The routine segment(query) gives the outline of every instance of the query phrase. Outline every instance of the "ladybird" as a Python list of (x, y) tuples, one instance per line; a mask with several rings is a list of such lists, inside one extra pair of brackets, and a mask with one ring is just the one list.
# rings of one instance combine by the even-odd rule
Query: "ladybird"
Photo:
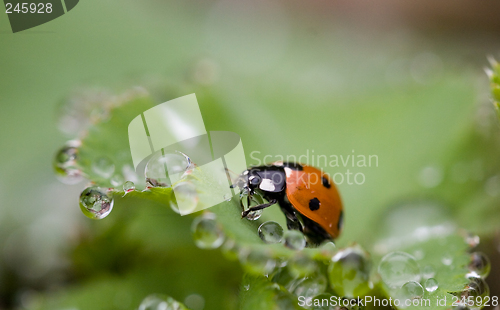
[(286, 218), (288, 229), (300, 230), (307, 238), (310, 244), (319, 244), (323, 241), (337, 238), (341, 233), (343, 226), (343, 206), (338, 192), (335, 185), (327, 174), (314, 167), (291, 162), (275, 162), (265, 166), (250, 167), (242, 173), (235, 184), (241, 189), (242, 194), (246, 195), (248, 207), (254, 194), (260, 194), (269, 203), (260, 204), (245, 210), (243, 205), (242, 218), (247, 217), (250, 212), (267, 208), (275, 204), (279, 205)]

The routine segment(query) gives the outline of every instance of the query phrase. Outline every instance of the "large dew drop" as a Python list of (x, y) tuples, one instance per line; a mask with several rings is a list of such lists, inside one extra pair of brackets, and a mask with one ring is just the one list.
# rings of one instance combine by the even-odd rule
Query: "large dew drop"
[(328, 269), (330, 284), (333, 290), (342, 296), (349, 297), (355, 297), (362, 296), (370, 290), (371, 285), (369, 280), (371, 265), (368, 255), (360, 246), (353, 246), (340, 251), (333, 257)]
[(187, 308), (182, 304), (175, 300), (170, 296), (160, 295), (155, 294), (147, 297), (142, 301), (138, 309), (139, 310), (187, 310)]
[(328, 282), (326, 278), (323, 274), (318, 274), (312, 277), (303, 278), (298, 280), (294, 287), (293, 293), (297, 296), (303, 296), (306, 298), (311, 298), (317, 295), (322, 293), (326, 290)]
[(217, 248), (222, 245), (225, 237), (218, 223), (214, 214), (210, 213), (205, 213), (193, 221), (191, 229), (193, 234), (193, 238), (196, 244), (199, 248), (206, 249), (213, 249)]
[(412, 256), (404, 252), (392, 252), (383, 257), (383, 258), (379, 265), (378, 270), (385, 284), (391, 288), (398, 288), (402, 286), (407, 282), (412, 281), (418, 282), (420, 279), (420, 269), (418, 264)]
[(266, 243), (271, 244), (276, 243), (280, 243), (283, 237), (284, 232), (282, 227), (276, 222), (272, 221), (268, 221), (260, 225), (258, 229), (259, 237)]
[(58, 151), (54, 159), (53, 166), (59, 180), (66, 184), (74, 184), (78, 183), (83, 180), (82, 173), (77, 164), (78, 154), (78, 148), (81, 144), (80, 141), (68, 141), (65, 146)]
[(475, 252), (470, 255), (470, 261), (468, 267), (468, 268), (470, 272), (469, 276), (477, 277), (486, 278), (490, 272), (491, 266), (490, 262), (488, 258), (484, 253), (479, 252)]
[(284, 235), (284, 245), (290, 249), (299, 251), (305, 248), (306, 244), (306, 241), (304, 235), (299, 231), (293, 230), (289, 230), (291, 231), (287, 231)]
[(177, 204), (177, 208), (176, 212), (182, 214), (188, 214), (194, 212), (194, 211), (198, 205), (199, 200), (198, 193), (195, 186), (192, 182), (186, 181), (182, 181), (176, 184), (175, 184), (173, 188)]
[(418, 299), (422, 298), (424, 294), (424, 290), (421, 284), (417, 282), (413, 281), (408, 281), (410, 282), (405, 283), (400, 290), (399, 294), (399, 298), (401, 302), (401, 304), (405, 304), (406, 299), (407, 300), (411, 300)]
[(297, 278), (303, 277), (311, 275), (315, 273), (318, 267), (314, 260), (305, 255), (301, 255), (297, 254), (292, 257), (288, 262), (287, 267), (291, 275)]
[(168, 153), (156, 152), (149, 160), (145, 168), (145, 176), (148, 187), (170, 187), (172, 184), (172, 176), (176, 175), (179, 176), (191, 169), (192, 165), (191, 159), (186, 155), (180, 152)]
[(110, 192), (108, 188), (102, 188), (95, 186), (86, 188), (81, 194), (80, 197), (80, 207), (83, 213), (88, 217), (92, 219), (102, 219), (109, 215), (113, 207), (114, 201)]

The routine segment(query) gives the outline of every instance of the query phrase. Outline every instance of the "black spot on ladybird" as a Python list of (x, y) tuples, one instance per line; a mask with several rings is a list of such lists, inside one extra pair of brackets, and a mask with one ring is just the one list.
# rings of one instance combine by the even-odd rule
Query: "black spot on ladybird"
[(329, 183), (328, 177), (327, 179), (324, 175), (322, 178), (322, 182), (323, 186), (329, 189), (331, 186), (330, 181)]
[(315, 211), (319, 209), (320, 207), (320, 202), (316, 197), (312, 199), (309, 202), (309, 207), (311, 211)]

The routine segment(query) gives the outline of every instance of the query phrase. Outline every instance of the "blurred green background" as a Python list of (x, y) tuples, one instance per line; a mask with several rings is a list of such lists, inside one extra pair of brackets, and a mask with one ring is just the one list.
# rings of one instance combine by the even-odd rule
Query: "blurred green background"
[[(340, 246), (356, 241), (368, 247), (381, 216), (394, 202), (407, 197), (431, 196), (446, 202), (459, 226), (483, 235), (482, 248), (498, 264), (498, 196), (491, 178), (500, 172), (496, 163), (498, 129), (490, 101), (488, 77), (483, 73), (487, 56), (500, 54), (500, 4), (495, 1), (425, 1), (417, 3), (387, 0), (375, 3), (368, 1), (173, 1), (84, 0), (69, 13), (49, 23), (12, 35), (6, 14), (0, 14), (0, 160), (0, 309), (46, 307), (53, 309), (71, 309), (72, 303), (87, 304), (89, 309), (133, 309), (139, 299), (155, 291), (169, 294), (182, 301), (194, 293), (205, 297), (205, 309), (235, 308), (241, 273), (238, 265), (227, 264), (219, 253), (196, 250), (189, 235), (189, 219), (181, 219), (159, 209), (140, 211), (123, 231), (115, 231), (123, 210), (113, 212), (114, 219), (92, 223), (79, 212), (77, 197), (86, 184), (67, 186), (56, 181), (51, 164), (56, 150), (72, 136), (58, 131), (61, 108), (75, 92), (96, 86), (117, 94), (131, 87), (154, 85), (166, 80), (181, 85), (176, 96), (196, 92), (207, 130), (232, 130), (241, 136), (249, 164), (255, 164), (248, 155), (255, 150), (262, 155), (301, 155), (314, 150), (315, 154), (338, 155), (361, 154), (379, 156), (379, 167), (358, 168), (367, 177), (364, 185), (339, 185), (346, 211), (345, 230), (339, 241)], [(453, 163), (464, 159), (483, 159), (482, 176), (472, 184), (451, 186)], [(494, 264), (489, 280), (493, 295), (500, 294), (498, 282), (499, 270)], [(426, 182), (425, 171), (438, 171), (438, 185)], [(346, 168), (326, 168), (327, 173), (345, 172)], [(193, 259), (202, 255), (203, 263)], [(173, 99), (166, 95), (158, 100)]]

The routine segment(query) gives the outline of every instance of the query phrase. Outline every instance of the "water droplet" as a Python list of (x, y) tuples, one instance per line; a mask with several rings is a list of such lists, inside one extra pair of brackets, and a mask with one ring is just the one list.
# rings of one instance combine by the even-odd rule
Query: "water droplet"
[(330, 241), (325, 241), (319, 246), (319, 250), (320, 250), (322, 255), (328, 258), (331, 258), (336, 254), (337, 250), (335, 243)]
[(293, 277), (298, 278), (308, 276), (316, 272), (317, 266), (316, 262), (310, 258), (304, 255), (294, 255), (288, 262), (287, 267)]
[(154, 187), (170, 187), (175, 180), (171, 180), (172, 176), (180, 179), (181, 175), (185, 173), (192, 168), (192, 163), (189, 157), (183, 153), (177, 151), (174, 153), (167, 153), (163, 154), (160, 152), (155, 153), (149, 160), (145, 168), (145, 177), (147, 182), (147, 186)]
[(123, 184), (123, 189), (125, 193), (131, 192), (135, 190), (135, 184), (133, 182), (129, 181), (128, 181)]
[(435, 270), (433, 266), (431, 265), (426, 265), (423, 269), (422, 274), (424, 279), (426, 279), (433, 278), (435, 275)]
[(470, 276), (474, 276), (484, 278), (486, 278), (490, 272), (491, 266), (490, 262), (488, 258), (484, 253), (479, 252), (475, 252), (470, 255), (470, 261), (468, 267), (469, 271), (471, 272)]
[(117, 187), (122, 186), (125, 181), (122, 175), (120, 174), (116, 174), (111, 177), (110, 182), (112, 186)]
[(438, 284), (437, 280), (433, 278), (428, 278), (425, 283), (425, 287), (426, 291), (431, 292), (433, 292), (437, 290), (439, 285)]
[(113, 207), (114, 201), (109, 190), (110, 189), (93, 186), (87, 188), (81, 193), (80, 198), (80, 207), (83, 213), (88, 217), (92, 219), (102, 219), (109, 215)]
[(480, 241), (480, 237), (469, 232), (465, 232), (467, 231), (461, 233), (463, 234), (465, 243), (468, 244), (471, 249), (474, 248), (479, 245)]
[(366, 252), (359, 246), (354, 246), (339, 251), (332, 259), (328, 269), (330, 284), (333, 290), (341, 296), (350, 297), (355, 297), (362, 296), (370, 291), (369, 275), (370, 277), (371, 262)]
[(383, 258), (379, 265), (378, 270), (383, 280), (386, 285), (392, 288), (397, 288), (403, 286), (406, 282), (411, 281), (419, 282), (420, 278), (420, 270), (418, 264), (414, 258), (410, 255), (404, 252), (392, 252), (383, 257)]
[(66, 184), (76, 184), (83, 180), (82, 172), (81, 171), (77, 164), (78, 154), (78, 148), (81, 143), (75, 140), (76, 141), (68, 141), (65, 146), (58, 151), (54, 159), (53, 166), (59, 180)]
[(451, 255), (447, 254), (443, 257), (442, 257), (441, 261), (444, 265), (448, 266), (452, 265), (453, 261), (453, 257)]
[(219, 225), (216, 220), (216, 216), (211, 213), (205, 213), (197, 218), (193, 221), (191, 229), (193, 234), (193, 238), (196, 244), (199, 248), (206, 249), (213, 249), (217, 248), (222, 245), (225, 237)]
[(249, 212), (246, 217), (247, 220), (249, 220), (253, 221), (257, 220), (262, 216), (263, 210), (257, 210), (255, 211)]
[(201, 310), (204, 308), (205, 304), (205, 300), (201, 295), (197, 294), (190, 294), (192, 295), (188, 295), (184, 300), (184, 304), (187, 305), (185, 306), (192, 310)]
[(305, 248), (306, 245), (306, 241), (304, 236), (300, 231), (292, 230), (288, 230), (284, 235), (284, 245), (290, 249), (299, 251)]
[(401, 289), (402, 297), (406, 300), (410, 300), (422, 298), (424, 294), (424, 290), (421, 284), (417, 282), (413, 281), (409, 281), (403, 285)]
[(244, 287), (245, 291), (249, 291), (250, 289), (250, 284), (246, 284), (248, 285), (244, 285)]
[(224, 194), (223, 197), (224, 200), (228, 202), (231, 201), (232, 197), (232, 195), (230, 194)]
[(303, 296), (306, 298), (311, 298), (325, 291), (327, 287), (327, 278), (322, 274), (318, 274), (313, 277), (309, 277), (298, 280), (294, 288), (293, 293), (297, 296)]
[(195, 186), (192, 182), (186, 181), (182, 181), (174, 185), (173, 189), (179, 212), (181, 215), (193, 213), (196, 208), (198, 204), (199, 200), (198, 193)]
[(468, 278), (469, 282), (464, 289), (461, 294), (461, 298), (465, 298), (465, 300), (471, 299), (475, 301), (473, 309), (481, 309), (484, 303), (488, 300), (483, 297), (489, 296), (490, 292), (488, 284), (481, 278), (472, 277), (472, 278)]
[(442, 169), (438, 166), (427, 166), (422, 169), (419, 174), (418, 178), (420, 185), (426, 188), (433, 188), (437, 186), (442, 182), (443, 178), (443, 173)]
[(147, 297), (142, 301), (138, 309), (139, 310), (187, 310), (187, 308), (182, 304), (175, 300), (171, 297), (163, 295), (154, 294)]
[[(240, 195), (240, 203), (243, 209), (247, 210), (251, 207), (253, 207), (264, 203), (264, 199), (263, 198), (260, 194), (256, 193), (250, 197), (250, 205), (248, 205), (248, 198), (247, 193), (243, 193), (241, 194)], [(249, 213), (245, 218), (252, 221), (257, 220), (262, 216), (263, 210), (257, 210)]]
[(258, 230), (259, 236), (264, 242), (269, 244), (276, 243), (280, 243), (283, 237), (284, 231), (282, 227), (277, 222), (271, 221), (267, 221), (259, 226)]
[(115, 166), (111, 160), (107, 157), (101, 157), (94, 160), (91, 167), (93, 172), (97, 174), (99, 176), (103, 178), (108, 179), (111, 177), (115, 170)]
[(251, 273), (263, 275), (266, 275), (272, 272), (276, 266), (276, 260), (272, 256), (270, 252), (266, 249), (254, 248), (255, 249), (243, 248), (240, 250), (239, 257), (240, 259), (245, 266), (246, 270)]

